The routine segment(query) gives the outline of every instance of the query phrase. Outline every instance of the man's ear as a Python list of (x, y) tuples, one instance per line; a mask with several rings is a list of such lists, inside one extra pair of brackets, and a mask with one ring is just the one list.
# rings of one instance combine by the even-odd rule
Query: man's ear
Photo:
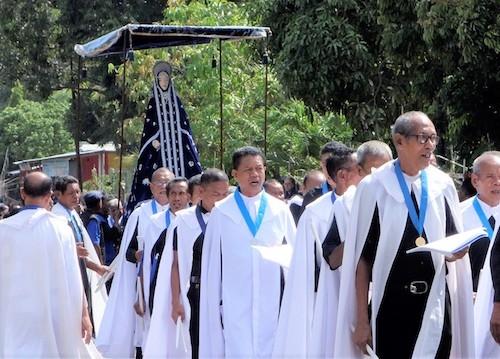
[(395, 146), (397, 147), (402, 145), (403, 143), (404, 136), (401, 134), (395, 134), (393, 140)]
[(25, 201), (26, 194), (25, 193), (24, 188), (21, 188), (20, 191), (20, 195), (22, 200)]
[(478, 185), (479, 177), (477, 174), (473, 173), (471, 175), (471, 183), (476, 190), (477, 190)]

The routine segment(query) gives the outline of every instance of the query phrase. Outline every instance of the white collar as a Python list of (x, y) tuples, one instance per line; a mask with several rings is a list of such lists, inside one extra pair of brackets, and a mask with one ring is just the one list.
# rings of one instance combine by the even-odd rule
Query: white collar
[(407, 183), (412, 184), (416, 182), (416, 181), (420, 179), (421, 172), (420, 170), (417, 174), (417, 175), (412, 176), (405, 174), (407, 173), (402, 172), (405, 180)]
[(169, 204), (167, 203), (166, 205), (162, 205), (157, 201), (154, 199), (152, 200), (155, 201), (157, 206), (158, 211), (161, 212), (166, 210), (169, 209)]
[(477, 196), (477, 199), (487, 218), (488, 219), (493, 215), (496, 219), (500, 214), (500, 204), (494, 207), (491, 206), (486, 203), (479, 198), (479, 196)]
[(256, 202), (260, 200), (264, 192), (264, 190), (261, 190), (257, 195), (250, 197), (246, 196), (242, 193), (240, 191), (241, 196), (246, 203), (252, 203)]

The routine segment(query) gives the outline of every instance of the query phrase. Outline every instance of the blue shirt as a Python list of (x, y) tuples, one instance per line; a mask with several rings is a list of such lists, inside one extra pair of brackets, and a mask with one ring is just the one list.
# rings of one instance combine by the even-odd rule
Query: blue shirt
[(97, 214), (91, 218), (87, 225), (87, 230), (90, 237), (94, 245), (99, 246), (100, 246), (102, 238), (101, 227), (100, 229), (101, 223), (107, 223), (106, 219), (101, 215)]

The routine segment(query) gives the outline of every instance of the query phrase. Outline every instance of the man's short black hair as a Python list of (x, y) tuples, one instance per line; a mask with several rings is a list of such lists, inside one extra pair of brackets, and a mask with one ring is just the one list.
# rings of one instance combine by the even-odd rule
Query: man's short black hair
[(255, 147), (251, 146), (246, 146), (238, 149), (233, 153), (232, 158), (232, 165), (233, 169), (237, 170), (240, 164), (243, 157), (250, 156), (260, 156), (263, 161), (264, 165), (266, 164), (266, 160), (265, 156), (261, 150)]
[(219, 169), (215, 168), (209, 168), (205, 170), (201, 176), (200, 183), (202, 186), (206, 186), (212, 183), (217, 182), (229, 182), (229, 180), (227, 174), (223, 171)]
[(52, 187), (52, 182), (51, 177), (45, 176), (45, 178), (34, 180), (30, 180), (30, 176), (26, 176), (24, 180), (23, 187), (24, 193), (29, 196), (35, 198), (43, 197), (51, 193)]
[(346, 146), (346, 145), (340, 142), (336, 141), (330, 141), (323, 146), (320, 151), (320, 157), (324, 155), (324, 154), (328, 154), (332, 155), (340, 151), (341, 152), (345, 150)]
[(351, 163), (357, 163), (353, 158), (353, 153), (355, 153), (354, 149), (344, 146), (345, 148), (333, 154), (327, 159), (326, 164), (327, 171), (329, 175), (335, 182), (337, 173), (341, 169), (348, 168)]
[(188, 181), (188, 192), (192, 195), (194, 191), (195, 186), (200, 186), (201, 184), (201, 174), (197, 174), (197, 175), (191, 177)]
[(95, 210), (99, 209), (102, 200), (104, 203), (105, 196), (103, 192), (101, 191), (91, 191), (89, 192), (88, 192), (83, 196), (86, 207), (90, 210)]
[(169, 194), (169, 193), (173, 185), (180, 183), (185, 183), (189, 188), (189, 185), (188, 180), (184, 177), (175, 177), (175, 178), (168, 182), (167, 186), (166, 187), (166, 192), (168, 196)]
[(74, 177), (69, 175), (65, 175), (65, 176), (58, 177), (60, 178), (55, 182), (55, 190), (59, 191), (63, 195), (67, 189), (68, 185), (76, 183), (77, 184), (79, 183), (77, 179)]

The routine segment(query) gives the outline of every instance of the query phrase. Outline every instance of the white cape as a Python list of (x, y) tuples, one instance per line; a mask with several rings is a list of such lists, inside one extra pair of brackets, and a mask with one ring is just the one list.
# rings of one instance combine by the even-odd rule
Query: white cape
[(151, 315), (150, 316), (151, 310), (149, 306), (150, 287), (151, 275), (151, 252), (160, 235), (166, 227), (166, 221), (165, 217), (168, 212), (170, 216), (170, 221), (174, 221), (175, 217), (171, 211), (164, 211), (151, 216), (151, 222), (146, 231), (146, 233), (143, 239), (143, 246), (144, 250), (143, 255), (143, 278), (144, 288), (143, 286), (144, 294), (144, 309), (145, 313), (143, 318), (144, 326), (142, 341), (142, 347), (144, 348), (146, 344), (150, 325)]
[[(101, 325), (106, 305), (108, 299), (108, 295), (105, 286), (99, 287), (99, 280), (101, 276), (93, 270), (87, 269), (87, 274), (89, 281), (91, 290), (92, 314), (95, 333), (98, 336)], [(99, 264), (101, 263), (91, 239), (80, 217), (76, 211), (72, 210), (71, 212), (75, 218), (81, 230), (83, 237), (84, 246), (87, 250), (89, 254), (88, 257), (92, 262)], [(69, 228), (71, 229), (69, 222), (69, 215), (66, 209), (58, 202), (52, 209), (52, 213), (64, 217)]]
[[(321, 266), (313, 318), (311, 340), (311, 356), (317, 358), (331, 358), (334, 354), (339, 294), (342, 266), (332, 271), (326, 260), (321, 255)], [(351, 186), (346, 193), (338, 198), (333, 205), (333, 210), (329, 222), (331, 223), (335, 217), (341, 241), (344, 242), (346, 237), (350, 213), (356, 189), (354, 186)]]
[[(361, 353), (354, 347), (351, 329), (356, 325), (356, 311), (355, 277), (356, 269), (370, 226), (375, 204), (378, 206), (381, 232), (377, 250), (377, 254), (372, 270), (372, 318), (371, 322), (373, 342), (376, 343), (376, 318), (384, 292), (391, 265), (401, 242), (393, 238), (401, 238), (405, 226), (408, 213), (394, 170), (394, 160), (381, 167), (363, 180), (357, 189), (352, 211), (352, 216), (348, 231), (344, 253), (338, 314), (335, 353), (335, 357), (361, 357)], [(451, 303), (452, 339), (451, 358), (474, 356), (472, 289), (471, 273), (468, 255), (460, 260), (445, 264), (444, 256), (432, 254), (435, 270), (435, 274), (424, 315), (422, 326), (413, 353), (413, 358), (434, 357), (440, 342), (444, 317), (435, 313), (444, 313), (444, 302), (440, 293), (444, 293), (446, 282), (449, 288)], [(444, 199), (448, 202), (458, 231), (462, 230), (460, 214), (456, 212), (458, 208), (458, 197), (452, 181), (448, 176), (430, 165), (427, 169), (429, 184), (429, 200), (424, 227), (428, 240), (432, 242), (445, 237), (445, 214)], [(416, 182), (415, 195), (418, 201), (420, 197), (420, 182)], [(445, 277), (446, 265), (449, 272)]]
[[(168, 231), (165, 247), (162, 255), (155, 292), (154, 305), (144, 356), (146, 358), (158, 357), (169, 358), (191, 358), (191, 346), (189, 328), (191, 313), (190, 305), (187, 295), (189, 288), (193, 254), (193, 246), (195, 241), (202, 232), (196, 216), (196, 205), (189, 208), (179, 211)], [(178, 348), (176, 344), (176, 324), (171, 318), (172, 304), (171, 281), (171, 272), (173, 257), (173, 235), (175, 227), (177, 231), (177, 248), (181, 296), (181, 301), (184, 308), (185, 316), (182, 326), (181, 337)], [(187, 351), (185, 351), (181, 340), (185, 342)]]
[[(104, 314), (102, 327), (96, 339), (96, 343), (98, 348), (105, 357), (110, 358), (130, 358), (135, 356), (135, 346), (134, 335), (136, 331), (136, 327), (140, 329), (142, 326), (142, 318), (135, 313), (133, 306), (136, 299), (136, 278), (137, 272), (136, 265), (126, 260), (126, 252), (138, 224), (138, 235), (139, 249), (143, 248), (141, 244), (147, 228), (151, 222), (152, 213), (151, 200), (143, 203), (133, 211), (128, 220), (123, 234), (117, 261), (116, 269), (107, 305)], [(138, 333), (138, 336), (142, 336), (142, 331)]]
[(294, 244), (295, 230), (294, 221), (286, 204), (262, 192), (268, 199), (268, 206), (265, 212), (261, 226), (254, 238), (240, 213), (233, 195), (217, 203), (210, 216), (203, 247), (200, 298), (200, 343), (199, 352), (200, 358), (243, 357), (247, 358), (271, 356), (278, 322), (281, 288), (281, 266), (273, 261), (264, 259), (261, 253), (255, 246), (260, 246), (281, 248), (283, 239), (290, 243)]
[(0, 222), (0, 357), (24, 357), (41, 358), (56, 357), (82, 358), (91, 356), (81, 337), (81, 331), (83, 288), (73, 234), (66, 221), (42, 208), (35, 210), (24, 210), (17, 214)]
[[(477, 358), (500, 358), (500, 345), (495, 342), (490, 331), (490, 321), (493, 308), (493, 298), (494, 294), (490, 264), (490, 259), (491, 251), (494, 241), (491, 240), (485, 260), (483, 268), (480, 274), (478, 288), (474, 307), (475, 352)], [(473, 197), (461, 203), (462, 209), (462, 216), (465, 230), (481, 227), (482, 224), (473, 206)], [(498, 233), (500, 222), (500, 216), (495, 215), (496, 222), (493, 234), (494, 239)]]
[(322, 259), (321, 249), (323, 241), (329, 229), (333, 208), (330, 191), (307, 206), (298, 223), (296, 237), (292, 259), (284, 291), (273, 352), (273, 357), (279, 358), (288, 357), (306, 357), (312, 353), (311, 340), (311, 334), (315, 297), (315, 261), (314, 246), (316, 242), (316, 257), (318, 261)]

